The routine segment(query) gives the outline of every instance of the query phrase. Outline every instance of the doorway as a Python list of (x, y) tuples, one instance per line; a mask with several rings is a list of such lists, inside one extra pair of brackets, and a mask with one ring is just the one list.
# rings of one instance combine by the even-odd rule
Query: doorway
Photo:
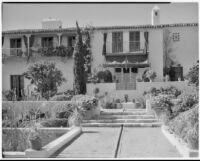
[(18, 100), (22, 100), (23, 96), (24, 86), (24, 76), (22, 75), (10, 75), (10, 82), (11, 86), (10, 86), (12, 91), (13, 89), (16, 93), (16, 99)]

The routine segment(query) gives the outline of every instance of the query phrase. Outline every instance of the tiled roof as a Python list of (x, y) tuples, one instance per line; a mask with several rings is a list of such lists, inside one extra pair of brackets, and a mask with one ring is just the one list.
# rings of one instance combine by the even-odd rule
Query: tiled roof
[[(107, 30), (124, 29), (153, 29), (157, 28), (174, 27), (185, 27), (194, 26), (198, 26), (198, 23), (176, 23), (174, 24), (169, 24), (151, 25), (143, 25), (125, 26), (102, 26), (94, 27), (94, 30)], [(74, 26), (73, 28), (69, 28), (55, 29), (25, 29), (13, 30), (3, 31), (2, 34), (31, 34), (42, 33), (61, 32), (68, 33), (72, 32), (72, 33), (76, 32), (76, 28)]]

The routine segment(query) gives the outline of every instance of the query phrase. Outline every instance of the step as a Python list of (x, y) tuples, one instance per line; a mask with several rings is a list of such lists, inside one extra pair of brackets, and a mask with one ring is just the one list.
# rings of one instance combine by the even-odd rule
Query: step
[(100, 115), (144, 115), (148, 113), (145, 111), (125, 111), (123, 112), (101, 112)]
[(121, 127), (119, 126), (124, 125), (124, 127), (159, 127), (163, 124), (159, 122), (155, 122), (157, 123), (82, 123), (81, 126), (84, 127)]
[(150, 123), (158, 121), (155, 119), (107, 119), (103, 120), (103, 119), (101, 120), (83, 120), (83, 123)]
[(96, 119), (95, 117), (96, 120), (103, 119), (152, 119), (156, 117), (153, 115), (102, 115), (98, 116)]

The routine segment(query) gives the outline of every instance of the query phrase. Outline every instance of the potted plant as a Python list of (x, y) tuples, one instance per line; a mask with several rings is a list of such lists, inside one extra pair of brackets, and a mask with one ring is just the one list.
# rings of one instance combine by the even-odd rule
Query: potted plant
[(133, 107), (134, 108), (136, 108), (136, 102), (134, 98), (132, 99)]
[(128, 101), (128, 94), (125, 94), (124, 97), (125, 103), (129, 102)]
[(151, 69), (150, 68), (147, 72), (146, 70), (145, 77), (149, 79), (150, 83), (151, 82), (155, 79), (157, 75), (156, 75), (155, 71), (154, 71)]
[(117, 108), (121, 108), (122, 106), (121, 107), (121, 103), (120, 99), (116, 99), (115, 101)]
[(37, 150), (41, 150), (42, 148), (42, 141), (38, 131), (36, 129), (32, 129), (30, 133), (29, 138), (30, 144), (32, 149)]

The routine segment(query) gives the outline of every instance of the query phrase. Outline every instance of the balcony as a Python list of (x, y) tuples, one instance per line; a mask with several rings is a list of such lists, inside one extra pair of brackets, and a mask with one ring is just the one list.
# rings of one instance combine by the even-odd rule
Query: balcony
[[(46, 47), (30, 48), (30, 53), (32, 53), (31, 57), (32, 56), (37, 55), (48, 57), (53, 56), (68, 57), (71, 57), (73, 53), (74, 48), (70, 46), (67, 47), (61, 46), (57, 47)], [(2, 56), (3, 58), (14, 57), (24, 57), (28, 56), (28, 51), (25, 47), (24, 49), (20, 48), (3, 48), (2, 51)]]
[(2, 51), (2, 57), (21, 57), (27, 54), (26, 53), (26, 52), (21, 49), (23, 48), (3, 48)]
[(133, 55), (147, 55), (149, 52), (148, 48), (149, 49), (148, 45), (147, 44), (147, 49), (146, 51), (145, 43), (144, 41), (140, 42), (136, 41), (138, 42), (130, 41), (123, 41), (122, 43), (118, 43), (114, 44), (111, 42), (107, 42), (106, 45), (106, 56), (115, 56), (128, 55), (126, 56)]

